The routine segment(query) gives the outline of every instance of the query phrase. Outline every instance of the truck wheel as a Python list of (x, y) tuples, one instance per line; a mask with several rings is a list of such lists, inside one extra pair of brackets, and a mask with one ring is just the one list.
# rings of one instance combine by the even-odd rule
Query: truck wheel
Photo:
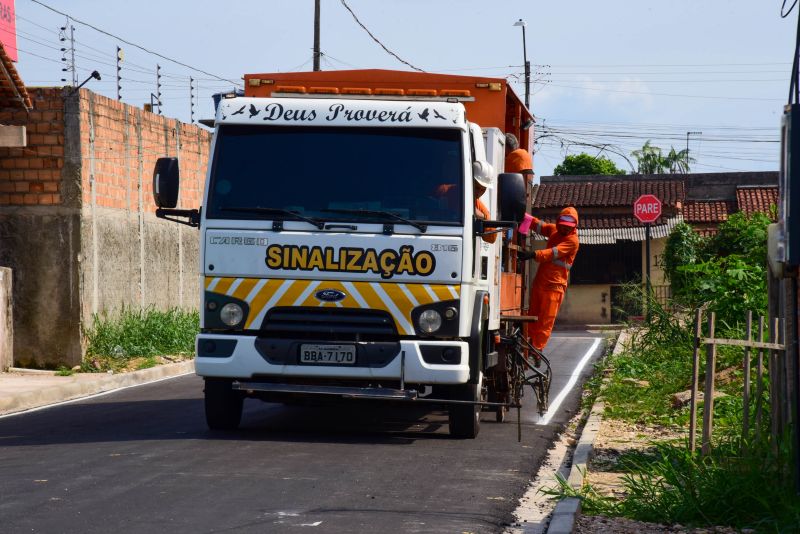
[[(449, 432), (452, 437), (462, 439), (473, 439), (478, 435), (480, 428), (480, 421), (481, 405), (477, 404), (472, 405), (466, 404), (454, 404), (449, 407)], [(453, 389), (452, 400), (459, 400), (480, 401), (479, 394), (480, 388), (479, 384), (466, 384), (463, 386), (459, 386)]]
[(234, 430), (238, 428), (241, 420), (244, 396), (238, 391), (232, 390), (232, 380), (220, 379), (210, 379), (206, 378), (204, 391), (205, 395), (205, 414), (208, 427), (212, 430)]

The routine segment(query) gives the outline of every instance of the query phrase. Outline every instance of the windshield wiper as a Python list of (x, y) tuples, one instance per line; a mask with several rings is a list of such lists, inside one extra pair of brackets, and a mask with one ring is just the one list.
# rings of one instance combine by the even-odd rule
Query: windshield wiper
[(281, 208), (265, 207), (220, 207), (221, 211), (228, 211), (254, 213), (273, 214), (279, 214), (291, 216), (310, 223), (317, 227), (320, 230), (324, 229), (324, 221), (302, 215), (297, 210), (289, 210)]
[(390, 218), (412, 226), (418, 229), (423, 233), (426, 233), (427, 225), (410, 220), (403, 217), (392, 212), (383, 210), (355, 209), (348, 209), (333, 208), (329, 209), (323, 209), (319, 211), (327, 212), (349, 214), (355, 214), (369, 216), (389, 217)]

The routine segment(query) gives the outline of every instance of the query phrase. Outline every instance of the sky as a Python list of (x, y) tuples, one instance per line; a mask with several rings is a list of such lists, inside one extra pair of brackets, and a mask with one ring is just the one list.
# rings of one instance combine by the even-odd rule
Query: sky
[[(527, 57), (532, 64), (531, 109), (536, 118), (534, 164), (537, 175), (548, 176), (567, 154), (585, 153), (607, 156), (630, 173), (637, 164), (631, 153), (649, 140), (666, 151), (687, 149), (687, 131), (692, 172), (777, 170), (779, 158), (778, 130), (783, 106), (787, 99), (799, 7), (786, 18), (780, 16), (782, 0), (575, 0), (571, 2), (520, 0), (321, 0), (322, 70), (373, 68), (406, 70), (411, 68), (381, 48), (354, 19), (345, 4), (383, 45), (408, 64), (428, 72), (506, 77), (521, 97), (524, 93), (522, 30), (512, 24), (520, 18), (526, 22)], [(210, 94), (232, 90), (245, 73), (312, 70), (314, 0), (136, 0), (16, 0), (19, 59), (17, 67), (29, 87), (71, 84), (73, 73), (60, 71), (71, 64), (70, 40), (59, 41), (66, 18), (45, 6), (73, 17), (76, 76), (80, 84), (96, 69), (103, 79), (87, 81), (86, 88), (116, 98), (116, 46), (123, 47), (122, 101), (141, 107), (156, 91), (156, 65), (161, 65), (163, 114), (190, 122), (190, 77), (194, 78), (194, 119), (214, 117)]]

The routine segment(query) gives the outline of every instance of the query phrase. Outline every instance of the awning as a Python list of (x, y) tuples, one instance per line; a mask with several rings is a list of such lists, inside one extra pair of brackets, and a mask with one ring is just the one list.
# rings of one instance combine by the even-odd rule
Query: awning
[[(613, 228), (578, 228), (579, 239), (581, 244), (614, 244), (618, 241), (624, 240), (635, 241), (645, 241), (646, 237), (646, 228), (643, 226), (636, 226)], [(667, 218), (662, 218), (662, 223), (650, 225), (650, 235), (651, 239), (666, 238), (678, 223), (684, 222), (681, 213), (675, 216)], [(545, 241), (545, 237), (533, 232), (533, 239), (537, 241)]]

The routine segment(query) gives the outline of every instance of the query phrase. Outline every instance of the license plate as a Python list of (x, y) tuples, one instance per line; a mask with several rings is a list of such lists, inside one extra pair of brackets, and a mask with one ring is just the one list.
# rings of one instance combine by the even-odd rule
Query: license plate
[(354, 345), (316, 344), (302, 344), (300, 347), (300, 363), (317, 364), (354, 365), (356, 361), (356, 350)]

